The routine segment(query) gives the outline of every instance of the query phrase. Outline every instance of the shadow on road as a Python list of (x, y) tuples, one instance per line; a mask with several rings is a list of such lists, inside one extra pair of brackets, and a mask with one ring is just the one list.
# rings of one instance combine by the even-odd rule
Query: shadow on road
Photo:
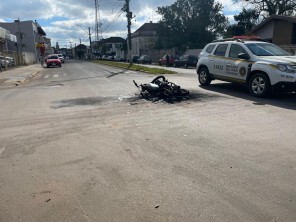
[(134, 63), (129, 63), (129, 66), (121, 71), (116, 73), (112, 73), (111, 75), (107, 76), (107, 78), (110, 78), (119, 74), (122, 74), (126, 71), (130, 69), (130, 68), (133, 64)]
[(209, 91), (221, 93), (226, 95), (244, 99), (247, 100), (252, 101), (254, 105), (269, 105), (292, 110), (296, 110), (296, 93), (285, 93), (277, 94), (273, 95), (268, 98), (259, 98), (252, 96), (249, 92), (247, 87), (239, 84), (231, 83), (220, 83), (216, 84), (212, 84), (206, 87), (200, 86), (202, 88)]

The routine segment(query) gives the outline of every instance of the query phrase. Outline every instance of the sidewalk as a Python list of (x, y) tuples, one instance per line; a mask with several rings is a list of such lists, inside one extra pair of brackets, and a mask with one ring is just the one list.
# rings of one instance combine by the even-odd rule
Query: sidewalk
[(17, 86), (27, 80), (35, 76), (44, 69), (42, 67), (40, 64), (33, 64), (33, 65), (18, 67), (7, 70), (7, 71), (3, 69), (1, 73), (0, 71), (0, 87), (4, 87), (2, 86), (8, 87)]

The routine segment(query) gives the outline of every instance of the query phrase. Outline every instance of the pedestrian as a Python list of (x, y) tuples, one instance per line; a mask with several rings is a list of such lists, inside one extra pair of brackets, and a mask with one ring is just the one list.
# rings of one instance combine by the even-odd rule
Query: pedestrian
[(169, 61), (170, 57), (167, 53), (166, 58), (166, 65), (168, 68), (169, 64)]

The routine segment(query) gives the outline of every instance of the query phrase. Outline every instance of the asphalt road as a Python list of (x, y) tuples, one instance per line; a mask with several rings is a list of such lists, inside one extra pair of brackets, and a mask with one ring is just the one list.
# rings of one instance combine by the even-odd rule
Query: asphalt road
[(168, 79), (191, 91), (191, 100), (173, 104), (147, 102), (137, 98), (138, 89), (133, 85), (132, 80), (142, 83), (150, 82), (155, 76), (147, 74), (122, 70), (87, 62), (70, 61), (61, 68), (46, 68), (27, 84), (11, 89), (0, 89), (0, 201), (0, 221), (7, 222), (23, 221), (29, 222), (76, 221), (182, 221), (285, 222), (296, 221), (296, 111), (296, 94), (279, 95), (269, 99), (260, 99), (250, 96), (246, 88), (229, 83), (215, 82), (207, 88), (200, 88), (194, 70), (180, 70), (180, 74), (167, 75)]

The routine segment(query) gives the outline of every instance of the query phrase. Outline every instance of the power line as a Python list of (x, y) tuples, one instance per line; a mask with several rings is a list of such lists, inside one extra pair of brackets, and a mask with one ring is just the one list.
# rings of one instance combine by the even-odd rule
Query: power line
[(124, 11), (120, 11), (123, 9), (120, 9), (120, 10), (117, 14), (106, 28), (104, 28), (103, 32), (104, 32), (111, 27), (116, 20), (124, 13)]

